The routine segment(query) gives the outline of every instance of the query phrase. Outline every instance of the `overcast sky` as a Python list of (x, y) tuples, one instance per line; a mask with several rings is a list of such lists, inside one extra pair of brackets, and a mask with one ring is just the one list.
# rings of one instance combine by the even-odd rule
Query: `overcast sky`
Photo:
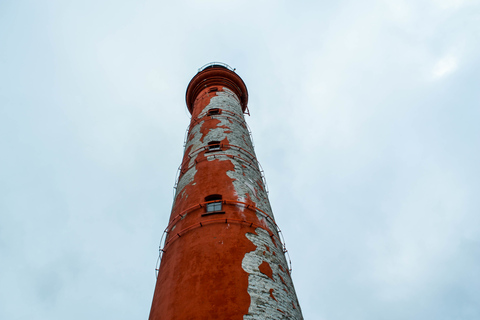
[(479, 0), (255, 1), (120, 1), (42, 1), (0, 0), (0, 319), (119, 319), (147, 319), (153, 295), (158, 244), (170, 214), (176, 172), (182, 158), (184, 133), (189, 122), (184, 97), (187, 84), (203, 64), (218, 60), (235, 67), (249, 89), (250, 124), (259, 160), (265, 170), (273, 211), (285, 238), (293, 266), (293, 278), (305, 320), (425, 320), (480, 319), (480, 9)]

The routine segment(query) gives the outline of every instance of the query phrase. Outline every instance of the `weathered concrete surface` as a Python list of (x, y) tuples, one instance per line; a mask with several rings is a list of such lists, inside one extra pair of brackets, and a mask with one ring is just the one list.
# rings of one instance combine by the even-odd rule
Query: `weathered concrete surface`
[[(233, 72), (217, 68), (201, 71), (193, 78), (187, 91), (187, 102), (192, 115), (169, 225), (150, 315), (151, 319), (303, 319), (285, 258), (263, 180), (243, 114), (248, 95), (241, 79)], [(221, 195), (223, 203), (221, 212), (207, 213), (205, 207), (205, 197), (211, 195)], [(219, 142), (221, 150), (209, 150), (208, 142)], [(210, 109), (220, 109), (219, 114), (208, 115)]]
[(248, 291), (251, 297), (251, 303), (248, 314), (244, 316), (244, 320), (263, 319), (303, 319), (283, 253), (280, 247), (274, 245), (266, 232), (261, 229), (257, 229), (256, 234), (250, 233), (246, 235), (256, 246), (255, 250), (246, 254), (242, 262), (243, 269), (249, 273), (249, 284)]

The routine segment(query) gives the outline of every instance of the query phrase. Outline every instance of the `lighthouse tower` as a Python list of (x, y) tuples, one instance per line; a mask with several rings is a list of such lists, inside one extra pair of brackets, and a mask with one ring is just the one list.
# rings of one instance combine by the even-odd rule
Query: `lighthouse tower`
[(253, 319), (303, 319), (292, 281), (289, 265), (285, 256), (286, 251), (279, 228), (276, 223), (270, 206), (263, 172), (256, 158), (249, 130), (243, 115), (247, 109), (248, 93), (244, 82), (229, 66), (222, 63), (211, 63), (201, 68), (189, 83), (186, 94), (187, 107), (192, 116), (187, 134), (183, 159), (179, 171), (174, 202), (169, 222), (164, 234), (165, 238), (161, 251), (161, 260), (149, 320), (226, 319), (248, 320)]

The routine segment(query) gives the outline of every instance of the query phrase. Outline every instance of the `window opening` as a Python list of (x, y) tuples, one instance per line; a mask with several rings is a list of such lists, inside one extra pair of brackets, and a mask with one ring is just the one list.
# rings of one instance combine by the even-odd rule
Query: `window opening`
[(211, 108), (213, 109), (209, 109), (207, 112), (207, 116), (217, 115), (221, 114), (221, 109), (217, 108)]
[(213, 87), (209, 89), (209, 92), (214, 92), (218, 91), (218, 88), (217, 87)]
[(220, 141), (213, 141), (208, 143), (208, 151), (217, 151), (222, 150), (221, 147)]
[(205, 202), (209, 202), (206, 205), (206, 213), (223, 213), (222, 208), (222, 196), (218, 194), (215, 194), (205, 197)]

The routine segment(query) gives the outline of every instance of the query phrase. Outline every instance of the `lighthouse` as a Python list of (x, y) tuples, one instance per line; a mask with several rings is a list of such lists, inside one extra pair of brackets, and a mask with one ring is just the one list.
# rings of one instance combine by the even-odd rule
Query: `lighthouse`
[(191, 118), (186, 137), (183, 157), (175, 186), (175, 195), (169, 222), (165, 230), (160, 250), (161, 257), (149, 320), (232, 319), (244, 320), (257, 319), (303, 319), (291, 277), (291, 270), (281, 232), (276, 222), (270, 205), (263, 171), (256, 157), (249, 128), (243, 115), (248, 111), (248, 92), (244, 82), (231, 67), (222, 63), (210, 63), (199, 69), (188, 85), (186, 93), (186, 102)]

